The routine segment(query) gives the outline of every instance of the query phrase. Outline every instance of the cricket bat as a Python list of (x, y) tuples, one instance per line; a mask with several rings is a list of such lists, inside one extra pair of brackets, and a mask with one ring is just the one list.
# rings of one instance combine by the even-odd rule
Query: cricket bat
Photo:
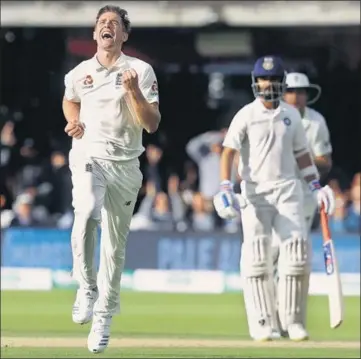
[(330, 327), (334, 329), (340, 326), (343, 321), (344, 311), (344, 307), (342, 289), (341, 280), (336, 258), (335, 249), (328, 223), (328, 217), (323, 208), (321, 209), (320, 216), (323, 239), (323, 248), (325, 265), (325, 269), (327, 277), (328, 298), (329, 304), (330, 323)]

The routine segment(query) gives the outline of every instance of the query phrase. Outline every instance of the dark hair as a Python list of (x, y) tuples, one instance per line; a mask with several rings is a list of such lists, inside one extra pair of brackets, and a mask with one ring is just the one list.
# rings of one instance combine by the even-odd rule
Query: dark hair
[(117, 14), (122, 20), (123, 25), (125, 32), (129, 34), (131, 30), (131, 24), (128, 16), (128, 12), (126, 10), (114, 5), (107, 5), (103, 7), (98, 11), (96, 19), (96, 23), (97, 23), (101, 15), (107, 12), (112, 12)]

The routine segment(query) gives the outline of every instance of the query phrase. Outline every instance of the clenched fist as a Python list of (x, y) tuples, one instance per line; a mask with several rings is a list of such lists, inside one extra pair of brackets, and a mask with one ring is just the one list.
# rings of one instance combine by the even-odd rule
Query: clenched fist
[(134, 69), (130, 69), (125, 71), (124, 71), (122, 75), (122, 81), (124, 89), (128, 92), (138, 91), (139, 89), (138, 76), (135, 70)]
[(81, 139), (83, 137), (84, 133), (84, 126), (79, 122), (68, 122), (64, 130), (68, 135), (69, 136), (77, 139)]

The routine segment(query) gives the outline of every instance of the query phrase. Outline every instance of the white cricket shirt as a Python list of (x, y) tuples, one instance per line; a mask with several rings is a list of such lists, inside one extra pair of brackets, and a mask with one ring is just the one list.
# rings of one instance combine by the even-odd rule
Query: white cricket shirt
[(330, 136), (328, 128), (326, 122), (324, 118), (320, 113), (313, 109), (306, 107), (304, 115), (302, 119), (302, 123), (305, 130), (306, 134), (307, 141), (310, 149), (310, 152), (313, 158), (326, 155), (332, 153), (332, 147), (330, 141)]
[(282, 101), (277, 109), (273, 110), (266, 109), (260, 100), (256, 99), (251, 103), (245, 106), (236, 114), (231, 123), (222, 146), (240, 150), (239, 173), (242, 179), (248, 182), (259, 183), (275, 182), (297, 178), (296, 167), (296, 161), (294, 153), (299, 152), (303, 152), (307, 150), (307, 144), (305, 132), (299, 112), (293, 107)]
[[(306, 107), (305, 109), (304, 116), (302, 119), (302, 123), (306, 133), (307, 142), (309, 147), (310, 153), (313, 158), (330, 154), (332, 153), (332, 146), (330, 140), (330, 136), (328, 128), (326, 122), (324, 118), (320, 113), (313, 109)], [(303, 185), (303, 189), (306, 194), (310, 196), (312, 195), (308, 185), (304, 180), (298, 169), (297, 168), (299, 176), (302, 180)]]
[(138, 74), (139, 87), (149, 103), (159, 102), (158, 88), (157, 81), (153, 68), (147, 63), (139, 59), (122, 54), (112, 68), (107, 69), (98, 62), (96, 56), (79, 64), (65, 76), (65, 96), (67, 100), (81, 103), (80, 120), (85, 126), (85, 132), (83, 138), (79, 140), (73, 139), (72, 151), (79, 155), (110, 160), (127, 161), (139, 157), (144, 150), (142, 143), (142, 133), (143, 129), (133, 116), (125, 100), (125, 93), (122, 83), (122, 73), (127, 69), (133, 68)]

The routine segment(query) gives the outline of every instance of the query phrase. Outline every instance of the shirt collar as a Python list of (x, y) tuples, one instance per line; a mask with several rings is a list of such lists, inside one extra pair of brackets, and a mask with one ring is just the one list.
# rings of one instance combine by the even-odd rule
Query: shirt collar
[(265, 107), (262, 102), (261, 99), (257, 98), (256, 98), (255, 102), (257, 110), (262, 114), (271, 114), (275, 116), (276, 116), (282, 112), (283, 112), (286, 110), (283, 105), (283, 101), (280, 101), (280, 103), (278, 107), (274, 110), (270, 110)]
[(105, 67), (98, 61), (97, 54), (94, 55), (92, 60), (95, 65), (96, 71), (99, 72), (106, 70), (117, 70), (119, 69), (125, 64), (126, 60), (126, 56), (122, 51), (121, 54), (117, 60), (114, 64), (110, 69), (108, 69)]

